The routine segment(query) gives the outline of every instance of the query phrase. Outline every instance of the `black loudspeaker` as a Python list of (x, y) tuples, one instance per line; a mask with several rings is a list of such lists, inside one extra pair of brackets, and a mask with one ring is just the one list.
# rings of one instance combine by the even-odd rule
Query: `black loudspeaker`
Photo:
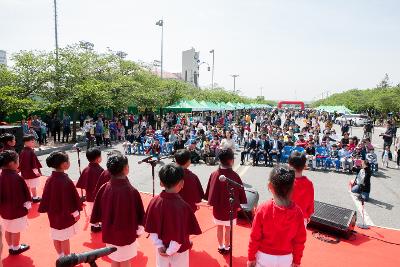
[(9, 133), (14, 135), (16, 139), (16, 144), (15, 148), (18, 153), (22, 150), (23, 146), (24, 146), (22, 138), (23, 138), (23, 131), (21, 126), (0, 126), (0, 135), (4, 134), (5, 133)]
[(315, 206), (315, 211), (310, 220), (308, 227), (325, 232), (331, 234), (340, 236), (348, 239), (351, 235), (356, 223), (357, 216), (356, 215), (356, 211), (325, 203), (317, 201), (315, 201), (314, 208)]
[(238, 212), (238, 218), (246, 219), (250, 222), (253, 220), (257, 206), (258, 206), (259, 197), (259, 193), (257, 191), (250, 189), (245, 189), (246, 199), (247, 197), (247, 203), (245, 204), (241, 204), (241, 208)]

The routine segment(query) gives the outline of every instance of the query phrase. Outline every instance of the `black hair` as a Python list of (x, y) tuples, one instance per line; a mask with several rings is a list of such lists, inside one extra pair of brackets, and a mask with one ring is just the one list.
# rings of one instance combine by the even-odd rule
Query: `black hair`
[(178, 149), (174, 155), (176, 163), (181, 166), (186, 164), (191, 158), (191, 153), (186, 149), (180, 149), (179, 151)]
[(93, 162), (94, 161), (98, 158), (101, 157), (101, 150), (97, 148), (89, 148), (86, 152), (86, 156), (89, 162)]
[(159, 172), (159, 176), (160, 180), (166, 189), (168, 189), (176, 185), (182, 180), (184, 175), (184, 171), (182, 167), (176, 164), (171, 163), (166, 165), (161, 168)]
[(306, 165), (306, 157), (305, 153), (301, 153), (297, 151), (293, 151), (289, 157), (288, 162), (290, 166), (299, 171), (304, 169), (305, 165)]
[(28, 134), (30, 135), (25, 135), (23, 138), (23, 142), (27, 142), (30, 141), (35, 140), (35, 139), (34, 135), (32, 135)]
[(2, 134), (4, 135), (0, 135), (0, 143), (4, 145), (8, 142), (12, 141), (16, 138), (15, 137), (13, 134), (7, 133)]
[(48, 167), (56, 169), (60, 167), (61, 165), (62, 164), (69, 161), (69, 158), (66, 152), (62, 151), (53, 151), (55, 152), (51, 152), (50, 154), (46, 159), (46, 163)]
[(0, 167), (4, 167), (8, 165), (11, 162), (17, 162), (18, 160), (18, 153), (14, 152), (16, 151), (9, 150), (5, 150), (0, 153)]
[(279, 198), (287, 200), (290, 196), (290, 194), (293, 188), (295, 177), (295, 173), (293, 169), (288, 167), (278, 166), (280, 167), (275, 167), (270, 174), (269, 180), (276, 194)]
[(234, 154), (232, 150), (230, 149), (225, 149), (221, 151), (220, 152), (218, 156), (218, 157), (220, 161), (223, 166), (227, 166), (229, 161), (234, 159)]
[(124, 168), (124, 167), (128, 165), (128, 158), (124, 155), (120, 153), (114, 153), (108, 158), (107, 163), (106, 165), (109, 172), (113, 175), (117, 175), (121, 174)]

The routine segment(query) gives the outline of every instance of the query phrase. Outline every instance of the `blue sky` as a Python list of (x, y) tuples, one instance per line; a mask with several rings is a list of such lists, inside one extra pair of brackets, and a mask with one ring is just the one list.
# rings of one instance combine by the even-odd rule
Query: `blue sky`
[[(246, 1), (232, 0), (196, 0), (141, 1), (135, 0), (58, 0), (59, 14), (59, 39), (62, 46), (83, 40), (94, 42), (96, 50), (103, 51), (108, 47), (127, 52), (130, 59), (151, 62), (160, 57), (160, 29), (154, 23), (163, 16), (165, 23), (165, 70), (178, 73), (181, 68), (181, 51), (193, 47), (200, 51), (201, 60), (211, 63), (210, 49), (215, 49), (215, 81), (229, 90), (233, 88), (233, 80), (229, 74), (238, 74), (237, 87), (245, 95), (253, 97), (259, 95), (262, 86), (265, 98), (277, 100), (283, 99), (314, 100), (328, 90), (330, 94), (348, 89), (374, 87), (386, 72), (394, 84), (400, 83), (400, 0), (277, 0), (250, 0)], [(10, 53), (29, 49), (48, 50), (54, 47), (52, 0), (0, 0), (0, 48)], [(205, 87), (211, 83), (211, 74), (203, 66), (200, 75), (200, 84)]]

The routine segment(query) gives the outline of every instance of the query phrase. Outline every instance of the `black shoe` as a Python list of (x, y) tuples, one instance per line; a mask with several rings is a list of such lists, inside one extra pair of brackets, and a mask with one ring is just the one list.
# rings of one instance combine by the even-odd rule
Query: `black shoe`
[(218, 248), (218, 252), (223, 255), (226, 255), (227, 254), (227, 250), (224, 248)]
[(18, 255), (30, 249), (30, 246), (25, 244), (21, 244), (19, 248), (15, 250), (16, 249), (9, 249), (9, 254), (12, 255)]
[(91, 232), (95, 233), (103, 231), (102, 230), (102, 229), (101, 225), (95, 226), (96, 225), (92, 225), (91, 228)]
[(32, 202), (34, 203), (38, 203), (43, 199), (40, 197), (34, 197), (36, 198), (32, 198)]
[(224, 248), (225, 253), (223, 254), (229, 254), (231, 250), (231, 247), (227, 247), (229, 248)]
[(244, 165), (244, 164), (243, 160), (240, 164), (240, 165)]

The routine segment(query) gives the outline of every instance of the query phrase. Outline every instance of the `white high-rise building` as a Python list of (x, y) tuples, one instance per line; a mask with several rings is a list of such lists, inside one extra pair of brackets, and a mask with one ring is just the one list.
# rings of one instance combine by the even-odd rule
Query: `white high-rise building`
[(192, 49), (184, 51), (182, 53), (182, 71), (181, 76), (182, 80), (183, 80), (192, 84), (197, 87), (199, 86), (198, 82), (199, 72), (199, 52), (196, 52), (194, 48), (190, 48)]
[(8, 65), (7, 64), (7, 55), (6, 51), (2, 50), (0, 50), (0, 64)]

